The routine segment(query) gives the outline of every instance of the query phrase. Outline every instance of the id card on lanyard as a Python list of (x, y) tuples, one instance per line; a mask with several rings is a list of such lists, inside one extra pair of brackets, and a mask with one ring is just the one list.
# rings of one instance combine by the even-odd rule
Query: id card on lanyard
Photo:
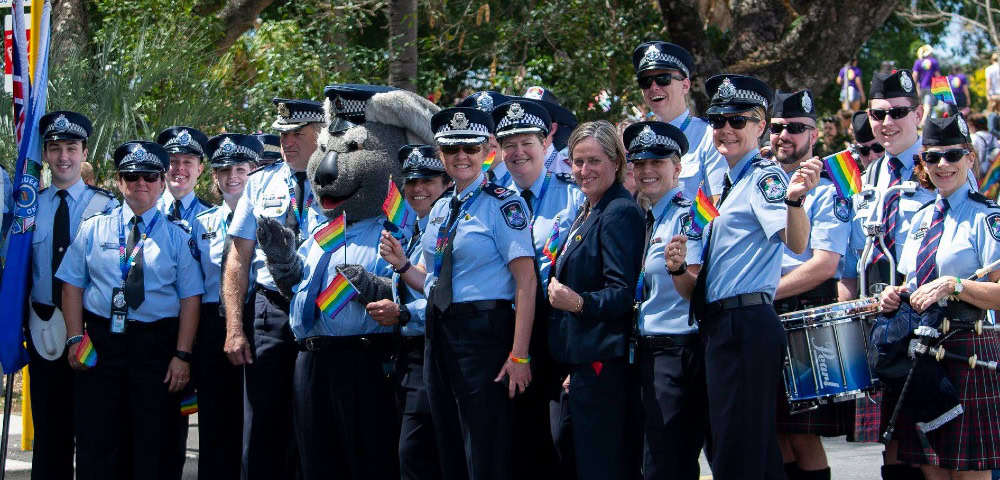
[(126, 280), (137, 255), (142, 251), (145, 242), (160, 217), (161, 212), (157, 211), (145, 230), (137, 240), (130, 255), (126, 259), (126, 240), (124, 226), (126, 222), (122, 216), (119, 226), (119, 259), (121, 274), (121, 286), (112, 290), (111, 326), (110, 333), (119, 334), (125, 333), (128, 317), (128, 307), (125, 297), (124, 289)]

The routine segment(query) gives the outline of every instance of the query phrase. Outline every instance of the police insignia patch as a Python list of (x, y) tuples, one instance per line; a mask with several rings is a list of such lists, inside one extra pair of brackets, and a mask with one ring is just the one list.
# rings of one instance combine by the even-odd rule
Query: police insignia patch
[(770, 203), (778, 203), (783, 201), (786, 193), (786, 186), (780, 175), (776, 173), (771, 173), (761, 178), (758, 182), (758, 186), (766, 201)]
[(525, 112), (519, 103), (513, 103), (509, 108), (506, 115), (510, 120), (516, 121), (520, 120), (525, 116)]
[(461, 112), (457, 112), (459, 113), (455, 113), (450, 122), (450, 126), (454, 129), (459, 130), (463, 130), (469, 127), (469, 122), (465, 114)]
[(834, 212), (836, 217), (843, 222), (847, 222), (850, 221), (851, 215), (851, 202), (849, 199), (836, 195), (834, 201)]
[(289, 117), (291, 113), (286, 103), (282, 102), (278, 104), (278, 114), (282, 117)]
[(812, 113), (812, 108), (813, 104), (808, 92), (804, 92), (801, 99), (801, 107), (805, 113)]
[(699, 240), (702, 236), (702, 232), (696, 230), (691, 228), (692, 224), (692, 218), (689, 212), (682, 215), (680, 222), (681, 222), (681, 233), (686, 235), (689, 239), (694, 240)]
[(527, 225), (527, 217), (519, 202), (514, 201), (504, 204), (501, 208), (505, 222), (512, 228), (518, 230), (524, 229)]
[(992, 213), (986, 217), (986, 224), (988, 228), (991, 235), (995, 240), (1000, 241), (1000, 213)]
[(200, 252), (198, 248), (194, 238), (190, 237), (188, 243), (192, 257), (196, 260), (200, 260)]
[(492, 112), (494, 107), (494, 103), (492, 98), (488, 93), (482, 92), (477, 98), (476, 102), (479, 109), (486, 112)]
[(725, 78), (718, 89), (717, 94), (721, 99), (726, 100), (735, 96), (737, 92), (735, 87), (732, 83), (729, 78)]
[(904, 73), (904, 74), (900, 75), (899, 80), (901, 86), (905, 92), (910, 92), (913, 87), (912, 81), (908, 75)]

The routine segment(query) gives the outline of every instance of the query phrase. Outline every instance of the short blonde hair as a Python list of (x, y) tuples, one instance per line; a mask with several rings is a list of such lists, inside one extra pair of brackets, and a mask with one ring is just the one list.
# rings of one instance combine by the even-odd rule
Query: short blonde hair
[(568, 141), (568, 149), (570, 161), (573, 162), (573, 152), (577, 143), (587, 138), (593, 138), (600, 146), (604, 154), (616, 163), (616, 182), (623, 185), (626, 175), (626, 150), (615, 126), (605, 120), (599, 120), (582, 124), (573, 131)]

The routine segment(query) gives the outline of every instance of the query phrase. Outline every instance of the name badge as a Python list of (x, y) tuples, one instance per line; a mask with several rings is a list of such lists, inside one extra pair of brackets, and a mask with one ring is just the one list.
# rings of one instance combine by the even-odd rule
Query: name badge
[(101, 243), (101, 249), (104, 250), (117, 250), (119, 247), (117, 243), (111, 242), (105, 242)]
[(217, 235), (217, 232), (214, 231), (212, 232), (202, 234), (201, 238), (204, 240), (214, 239)]
[(128, 313), (128, 309), (124, 295), (123, 288), (118, 287), (113, 289), (112, 296), (112, 303), (110, 323), (110, 331), (114, 334), (124, 334), (126, 329)]
[(258, 215), (270, 217), (276, 217), (285, 214), (289, 203), (289, 198), (287, 192), (280, 193), (268, 192), (258, 201), (256, 208)]

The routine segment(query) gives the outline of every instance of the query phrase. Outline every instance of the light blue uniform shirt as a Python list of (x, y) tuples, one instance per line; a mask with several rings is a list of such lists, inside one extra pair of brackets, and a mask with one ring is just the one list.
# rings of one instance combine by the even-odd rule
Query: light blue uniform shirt
[[(528, 224), (530, 220), (526, 204), (515, 192), (493, 184), (487, 184), (483, 191), (469, 207), (466, 214), (458, 220), (453, 244), (452, 269), (453, 302), (466, 302), (482, 300), (513, 300), (516, 288), (514, 277), (507, 266), (510, 261), (519, 257), (534, 257), (534, 251)], [(422, 237), (423, 262), (428, 271), (425, 281), (425, 292), (429, 292), (436, 279), (434, 272), (435, 258), (435, 246), (440, 228), (448, 223), (451, 195), (445, 195), (435, 203), (429, 215), (429, 223)], [(463, 201), (469, 198), (483, 181), (484, 175), (480, 174), (471, 184), (458, 194)]]
[[(994, 202), (989, 205), (969, 197), (971, 190), (967, 183), (948, 196), (949, 208), (945, 215), (943, 230), (935, 258), (937, 264), (939, 277), (956, 276), (965, 279), (974, 273), (978, 269), (1000, 259), (1000, 210)], [(906, 240), (897, 270), (906, 276), (905, 284), (911, 293), (917, 289), (917, 255), (924, 236), (934, 215), (935, 207), (931, 204), (917, 212), (912, 218), (911, 227), (906, 233)], [(979, 281), (990, 281), (986, 276)], [(936, 195), (935, 202), (942, 197)]]
[(677, 186), (665, 194), (652, 208), (654, 219), (654, 226), (644, 260), (644, 283), (648, 287), (646, 297), (640, 308), (639, 331), (642, 336), (652, 335), (685, 334), (697, 331), (697, 326), (691, 326), (688, 321), (689, 309), (689, 301), (681, 297), (675, 288), (672, 277), (667, 270), (664, 249), (674, 235), (683, 234), (688, 235), (686, 262), (690, 265), (701, 264), (702, 244), (700, 237), (695, 239), (693, 232), (688, 233), (691, 222), (691, 201), (676, 195), (683, 194), (681, 187)]
[[(490, 170), (494, 176), (494, 183), (501, 186), (509, 186), (513, 181), (511, 174), (506, 166), (505, 162), (501, 162)], [(502, 155), (498, 151), (497, 156)]]
[[(138, 309), (129, 308), (128, 317), (129, 321), (150, 322), (179, 315), (181, 299), (204, 293), (200, 267), (194, 256), (192, 239), (184, 228), (166, 220), (154, 207), (141, 216), (140, 232), (144, 232), (156, 214), (160, 216), (144, 243), (142, 252), (145, 299)], [(131, 220), (134, 214), (127, 204), (113, 209), (110, 213), (92, 217), (84, 221), (60, 266), (57, 276), (65, 282), (84, 289), (84, 308), (95, 314), (106, 318), (110, 317), (112, 290), (122, 286), (119, 250), (119, 230), (123, 225), (126, 242), (131, 230)]]
[[(585, 196), (576, 185), (565, 180), (560, 175), (552, 174), (548, 187), (542, 197), (542, 189), (547, 174), (543, 172), (530, 187), (534, 200), (534, 221), (532, 229), (533, 244), (540, 271), (540, 280), (543, 294), (547, 296), (547, 288), (550, 270), (552, 266), (551, 260), (543, 254), (543, 249), (554, 228), (558, 224), (558, 234), (557, 243), (551, 247), (555, 252), (563, 244), (576, 217), (579, 209), (585, 201)], [(523, 190), (513, 182), (508, 188), (515, 190), (519, 196)]]
[[(783, 243), (778, 233), (785, 229), (787, 221), (785, 198), (787, 187), (784, 171), (774, 162), (757, 157), (759, 151), (755, 148), (729, 169), (728, 175), (734, 184), (711, 227), (711, 253), (707, 283), (707, 303), (746, 293), (765, 292), (773, 298), (780, 278), (780, 270), (783, 253)], [(736, 178), (751, 160), (755, 161), (740, 179)]]
[[(181, 212), (180, 219), (186, 222), (188, 226), (193, 225), (195, 217), (202, 212), (213, 207), (195, 196), (194, 190), (181, 198), (181, 203), (182, 207)], [(167, 188), (158, 200), (156, 208), (166, 217), (171, 213), (175, 199)]]
[[(374, 300), (357, 297), (348, 303), (336, 317), (330, 317), (314, 305), (317, 318), (309, 331), (304, 330), (302, 319), (307, 302), (315, 302), (316, 298), (309, 298), (309, 285), (324, 251), (315, 240), (314, 235), (323, 225), (317, 225), (299, 249), (298, 254), (303, 260), (302, 280), (295, 289), (290, 308), (290, 327), (296, 338), (301, 340), (312, 336), (348, 336), (392, 332), (392, 327), (381, 326), (372, 319), (365, 307), (366, 303)], [(335, 266), (345, 263), (345, 247), (347, 263), (360, 265), (368, 271), (384, 277), (390, 277), (392, 273), (391, 265), (380, 257), (378, 250), (383, 224), (386, 218), (383, 216), (361, 220), (346, 226), (346, 246), (333, 251), (322, 282), (317, 294), (322, 292), (333, 280), (337, 273)]]
[[(53, 275), (52, 268), (52, 259), (53, 225), (56, 211), (60, 203), (56, 187), (52, 186), (39, 191), (35, 231), (32, 237), (32, 287), (31, 298), (33, 302), (49, 305), (53, 305), (51, 286)], [(118, 206), (118, 201), (108, 192), (87, 185), (80, 179), (67, 189), (68, 194), (66, 198), (69, 210), (70, 244), (75, 239), (76, 233), (84, 219), (100, 213), (107, 213)], [(91, 201), (98, 195), (95, 205), (91, 208)]]
[[(220, 303), (221, 263), (229, 226), (226, 222), (227, 216), (232, 212), (227, 203), (221, 205), (205, 211), (196, 216), (191, 235), (196, 244), (198, 252), (198, 258), (204, 278), (205, 293), (202, 297), (202, 303)], [(250, 283), (254, 281), (254, 272), (250, 272)]]
[(689, 143), (689, 151), (681, 159), (681, 172), (679, 180), (684, 197), (688, 199), (695, 199), (700, 186), (707, 196), (721, 195), (724, 185), (724, 178), (728, 166), (726, 160), (718, 151), (714, 144), (712, 127), (705, 120), (695, 117), (691, 117), (689, 111), (685, 110), (680, 116), (668, 122), (674, 126), (680, 128), (686, 119), (690, 117), (691, 121), (683, 131)]
[[(405, 306), (411, 315), (409, 322), (400, 329), (403, 336), (420, 336), (425, 334), (426, 308), (427, 301), (423, 292), (414, 289), (402, 281), (399, 274), (393, 272), (392, 279), (396, 302)], [(423, 257), (423, 253), (420, 247), (421, 235), (414, 235), (402, 245), (412, 266), (421, 263)], [(418, 227), (420, 232), (425, 231), (428, 223), (428, 216), (418, 219)]]
[[(232, 223), (229, 228), (229, 234), (236, 237), (252, 240), (256, 243), (257, 216), (262, 216), (271, 218), (284, 225), (287, 211), (290, 205), (290, 188), (294, 183), (291, 168), (284, 162), (280, 161), (254, 171), (248, 178), (244, 193), (237, 204)], [(251, 278), (256, 278), (256, 282), (269, 290), (278, 291), (266, 264), (264, 254), (257, 244), (251, 268)], [(307, 220), (299, 226), (303, 239), (316, 226), (327, 221), (314, 204), (305, 215)], [(308, 196), (302, 202), (303, 207), (312, 195), (309, 179), (303, 187)]]
[[(817, 186), (807, 194), (804, 200), (803, 207), (811, 225), (809, 240), (806, 250), (801, 254), (794, 253), (785, 245), (781, 271), (783, 277), (806, 261), (812, 258), (814, 250), (822, 250), (835, 253), (843, 257), (846, 251), (851, 229), (850, 221), (852, 217), (850, 201), (839, 196), (834, 183), (824, 176), (820, 178)], [(839, 262), (838, 271), (834, 278), (839, 278), (840, 273)]]
[(553, 144), (550, 144), (544, 154), (545, 170), (554, 174), (572, 174), (572, 167), (569, 162), (568, 156), (561, 151), (556, 150)]

